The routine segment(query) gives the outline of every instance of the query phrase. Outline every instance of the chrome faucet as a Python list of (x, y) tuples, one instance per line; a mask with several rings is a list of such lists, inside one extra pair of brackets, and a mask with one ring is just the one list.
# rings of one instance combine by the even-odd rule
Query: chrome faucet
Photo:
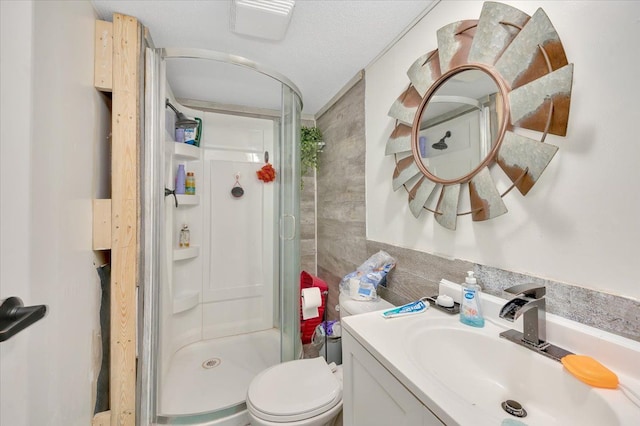
[(528, 343), (535, 346), (539, 346), (545, 343), (546, 337), (546, 301), (545, 296), (546, 292), (546, 288), (530, 284), (521, 284), (506, 289), (505, 291), (517, 295), (502, 307), (499, 316), (512, 322), (524, 314), (523, 323), (523, 339)]
[(499, 314), (500, 318), (513, 322), (521, 316), (523, 316), (523, 333), (514, 330), (509, 330), (499, 334), (500, 336), (558, 361), (563, 357), (572, 353), (546, 342), (546, 287), (534, 284), (520, 284), (504, 290), (517, 296), (510, 300), (502, 307)]

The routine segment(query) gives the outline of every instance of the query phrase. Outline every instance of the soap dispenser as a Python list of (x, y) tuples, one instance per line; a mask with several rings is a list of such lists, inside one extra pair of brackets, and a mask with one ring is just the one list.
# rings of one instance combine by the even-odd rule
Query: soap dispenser
[(473, 271), (468, 271), (465, 282), (462, 286), (462, 293), (460, 311), (460, 321), (465, 324), (476, 327), (484, 327), (484, 318), (482, 314), (480, 297), (481, 287), (478, 285), (475, 277)]

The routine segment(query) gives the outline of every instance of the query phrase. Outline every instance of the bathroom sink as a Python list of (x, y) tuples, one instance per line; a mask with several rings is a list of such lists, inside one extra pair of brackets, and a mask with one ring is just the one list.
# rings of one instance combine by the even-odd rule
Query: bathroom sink
[[(443, 424), (449, 426), (550, 426), (560, 425), (640, 426), (640, 401), (637, 406), (619, 389), (606, 389), (590, 387), (573, 376), (558, 362), (499, 336), (501, 332), (511, 329), (522, 331), (522, 319), (511, 323), (499, 318), (498, 313), (507, 300), (483, 293), (482, 300), (486, 323), (482, 329), (461, 324), (458, 315), (450, 315), (432, 307), (423, 313), (385, 320), (378, 312), (352, 316), (343, 321), (343, 331), (360, 344), (431, 412)], [(550, 314), (546, 314), (546, 336), (550, 342), (577, 354), (592, 356), (617, 374), (622, 385), (640, 395), (640, 343), (614, 335)], [(503, 409), (501, 404), (508, 400), (518, 402), (527, 413), (526, 417), (517, 418)], [(442, 280), (439, 294), (460, 295), (460, 286)]]
[[(405, 331), (405, 354), (417, 368), (440, 386), (444, 393), (461, 400), (499, 424), (520, 425), (565, 425), (570, 424), (591, 425), (610, 425), (625, 424), (625, 419), (621, 418), (606, 399), (606, 393), (622, 393), (618, 390), (595, 390), (575, 378), (564, 369), (562, 364), (499, 337), (503, 329), (489, 322), (482, 328), (469, 327), (451, 318), (426, 318), (417, 326)], [(502, 407), (502, 403), (507, 400), (517, 401), (527, 413), (526, 417), (519, 418), (507, 413)]]

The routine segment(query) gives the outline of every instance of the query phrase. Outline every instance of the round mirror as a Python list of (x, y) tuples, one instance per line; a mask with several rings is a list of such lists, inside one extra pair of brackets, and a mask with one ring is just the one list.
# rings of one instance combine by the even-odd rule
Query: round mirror
[(491, 154), (499, 141), (502, 122), (505, 118), (503, 111), (503, 97), (498, 85), (492, 76), (482, 68), (464, 67), (446, 74), (436, 83), (423, 101), (423, 108), (418, 110), (418, 119), (413, 126), (419, 125), (413, 148), (415, 161), (422, 171), (431, 175), (437, 180), (445, 182), (453, 181), (457, 182), (467, 180)]
[[(543, 142), (548, 134), (566, 136), (574, 65), (569, 64), (558, 35), (543, 10), (539, 8), (532, 17), (513, 7), (492, 1), (485, 2), (479, 19), (453, 22), (437, 30), (438, 48), (422, 55), (406, 70), (410, 83), (391, 106), (388, 115), (395, 120), (395, 126), (386, 144), (385, 155), (394, 155), (396, 165), (392, 177), (393, 191), (406, 188), (410, 212), (417, 218), (425, 210), (433, 212), (436, 222), (448, 229), (455, 231), (457, 216), (470, 214), (474, 221), (485, 221), (508, 212), (502, 198), (515, 187), (525, 196), (537, 181), (557, 151), (557, 147)], [(492, 176), (496, 163), (513, 184), (501, 194)], [(470, 211), (458, 211), (462, 186), (468, 186)], [(518, 133), (519, 128), (543, 133), (540, 140)]]

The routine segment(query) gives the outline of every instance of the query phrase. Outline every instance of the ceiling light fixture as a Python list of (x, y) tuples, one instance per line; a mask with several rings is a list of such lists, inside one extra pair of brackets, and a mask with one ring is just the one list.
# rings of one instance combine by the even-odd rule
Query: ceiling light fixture
[(290, 22), (295, 4), (295, 0), (231, 0), (230, 23), (230, 30), (238, 34), (271, 40), (283, 40)]

